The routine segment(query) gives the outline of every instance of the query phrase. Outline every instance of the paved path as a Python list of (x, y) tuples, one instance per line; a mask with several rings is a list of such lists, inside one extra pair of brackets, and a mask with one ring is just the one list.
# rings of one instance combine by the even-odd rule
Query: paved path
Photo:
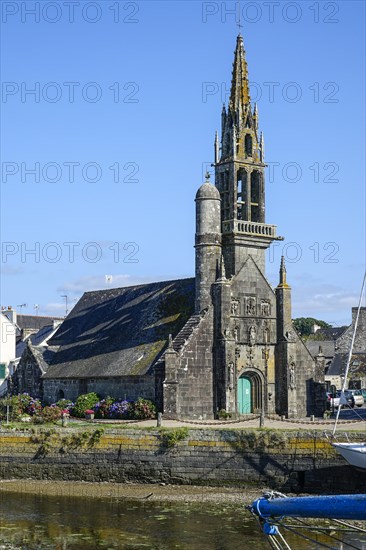
[[(238, 422), (203, 421), (191, 422), (185, 421), (165, 420), (163, 417), (162, 427), (168, 428), (185, 427), (200, 429), (200, 428), (217, 429), (239, 429), (260, 428), (260, 419), (256, 418), (251, 420)], [(297, 421), (283, 420), (284, 421), (265, 418), (264, 427), (270, 429), (297, 430), (295, 429), (308, 430), (317, 430), (331, 432), (334, 426), (334, 419), (329, 420), (317, 419), (313, 422), (307, 419)], [(338, 426), (338, 431), (347, 431), (352, 430), (365, 431), (365, 421), (340, 420)], [(136, 422), (127, 423), (132, 427), (156, 427), (156, 419)], [(92, 424), (106, 423), (111, 424), (111, 421), (97, 421)], [(116, 426), (120, 425), (123, 423), (116, 421)]]

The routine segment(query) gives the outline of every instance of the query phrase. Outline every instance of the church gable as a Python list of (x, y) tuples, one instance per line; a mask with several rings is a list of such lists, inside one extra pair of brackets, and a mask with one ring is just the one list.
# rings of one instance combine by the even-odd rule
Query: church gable
[(56, 349), (45, 346), (35, 346), (28, 340), (21, 358), (12, 379), (13, 386), (15, 393), (21, 393), (25, 392), (34, 397), (41, 398), (42, 396), (42, 377), (49, 368), (49, 364), (52, 360)]
[(249, 342), (255, 338), (256, 342), (265, 344), (270, 342), (275, 343), (276, 339), (276, 300), (274, 292), (253, 259), (249, 256), (237, 275), (232, 278), (231, 287), (231, 313), (232, 322), (237, 325), (234, 329), (234, 335), (236, 339), (244, 343)]
[(239, 294), (243, 295), (242, 314), (246, 316), (275, 317), (276, 302), (275, 297), (275, 293), (265, 277), (251, 256), (249, 256), (237, 274), (232, 277), (231, 288), (232, 295)]

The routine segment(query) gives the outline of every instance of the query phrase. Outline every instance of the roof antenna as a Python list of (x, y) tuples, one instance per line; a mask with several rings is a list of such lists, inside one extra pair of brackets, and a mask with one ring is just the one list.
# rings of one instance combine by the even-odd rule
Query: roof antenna
[(65, 317), (67, 317), (68, 313), (68, 296), (66, 295), (61, 295), (61, 297), (65, 299)]

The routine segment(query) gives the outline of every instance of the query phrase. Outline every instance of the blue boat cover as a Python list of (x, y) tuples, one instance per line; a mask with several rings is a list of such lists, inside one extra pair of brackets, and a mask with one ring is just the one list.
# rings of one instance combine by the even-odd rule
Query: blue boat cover
[(350, 520), (366, 520), (366, 494), (358, 495), (341, 495), (301, 497), (277, 498), (270, 499), (264, 498), (260, 498), (253, 502), (251, 506), (254, 513), (260, 517), (265, 518), (293, 517), (316, 518), (326, 518)]

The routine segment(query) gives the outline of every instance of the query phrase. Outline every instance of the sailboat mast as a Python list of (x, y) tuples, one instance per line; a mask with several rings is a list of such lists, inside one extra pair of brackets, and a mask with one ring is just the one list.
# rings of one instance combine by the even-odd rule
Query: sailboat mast
[[(366, 278), (366, 272), (365, 272), (362, 285), (359, 301), (357, 312), (354, 329), (353, 333), (352, 338), (345, 370), (343, 382), (341, 390), (341, 398), (345, 389), (347, 382), (348, 373), (352, 356), (353, 348), (356, 335), (357, 328), (359, 317), (362, 301)], [(338, 407), (334, 426), (332, 434), (334, 436), (336, 429), (338, 421), (341, 408), (341, 403)]]

